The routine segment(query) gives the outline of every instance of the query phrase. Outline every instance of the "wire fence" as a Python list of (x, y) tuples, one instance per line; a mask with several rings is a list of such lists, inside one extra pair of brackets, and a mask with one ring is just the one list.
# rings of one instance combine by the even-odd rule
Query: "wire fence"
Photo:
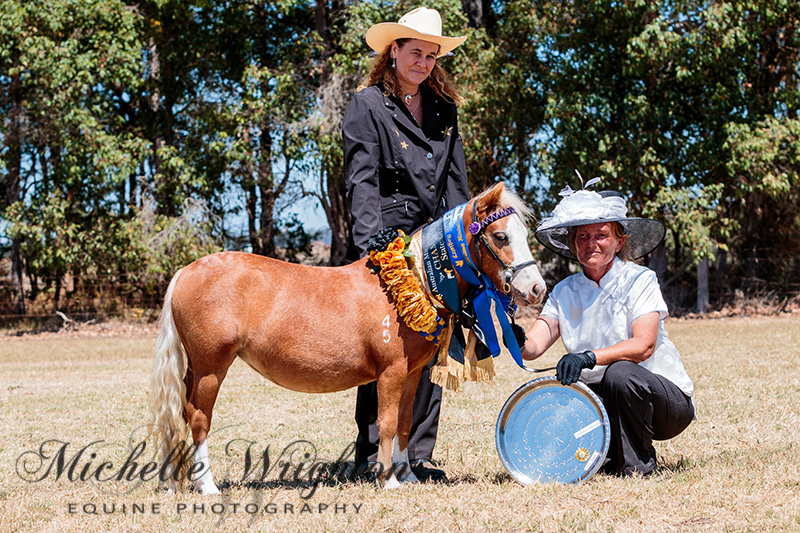
[[(50, 324), (57, 327), (69, 321), (80, 322), (114, 319), (148, 322), (156, 320), (163, 301), (163, 295), (169, 281), (165, 279), (155, 285), (142, 286), (118, 276), (98, 277), (77, 280), (68, 276), (61, 280), (58, 297), (56, 293), (57, 279), (38, 279), (35, 288), (27, 279), (24, 287), (25, 297), (24, 312), (19, 312), (14, 305), (14, 294), (9, 277), (0, 277), (0, 326), (12, 328), (16, 326)], [(723, 315), (742, 314), (775, 314), (800, 311), (800, 284), (776, 287), (759, 280), (751, 280), (749, 292), (733, 288), (717, 287), (712, 294), (709, 312)], [(672, 316), (695, 315), (696, 288), (688, 284), (669, 286), (663, 292)], [(516, 317), (522, 321), (531, 320), (537, 316), (541, 306), (518, 308)]]
[(156, 318), (168, 280), (164, 281), (163, 286), (138, 286), (134, 283), (114, 276), (98, 279), (82, 279), (78, 281), (68, 276), (58, 282), (54, 279), (39, 279), (34, 286), (28, 279), (23, 288), (25, 296), (23, 313), (15, 304), (15, 295), (9, 279), (0, 279), (0, 325), (7, 327), (22, 323), (39, 323), (62, 320), (84, 321), (108, 318), (119, 318), (135, 320), (150, 320)]

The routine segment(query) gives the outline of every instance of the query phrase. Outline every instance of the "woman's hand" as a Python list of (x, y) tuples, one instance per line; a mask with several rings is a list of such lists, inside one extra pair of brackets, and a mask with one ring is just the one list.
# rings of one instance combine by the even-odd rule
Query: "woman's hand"
[(590, 369), (595, 367), (596, 359), (594, 352), (588, 350), (583, 352), (565, 354), (559, 361), (556, 368), (557, 372), (556, 377), (562, 384), (566, 386), (571, 384), (577, 382), (583, 369)]

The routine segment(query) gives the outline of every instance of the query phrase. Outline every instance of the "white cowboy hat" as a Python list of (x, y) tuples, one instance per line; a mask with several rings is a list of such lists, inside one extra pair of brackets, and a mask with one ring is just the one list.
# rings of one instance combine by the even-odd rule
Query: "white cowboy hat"
[(386, 22), (376, 24), (370, 27), (366, 34), (366, 42), (377, 53), (383, 52), (390, 43), (396, 40), (404, 38), (417, 39), (438, 44), (440, 48), (437, 57), (441, 57), (448, 53), (464, 42), (467, 36), (451, 37), (442, 36), (442, 24), (440, 14), (434, 9), (419, 7), (407, 13), (396, 23)]
[(555, 208), (552, 217), (542, 220), (535, 233), (537, 240), (550, 250), (573, 261), (578, 261), (569, 246), (569, 235), (571, 228), (590, 224), (610, 222), (620, 222), (624, 229), (630, 251), (631, 259), (638, 259), (652, 252), (664, 240), (666, 229), (662, 223), (652, 219), (633, 217), (627, 217), (627, 206), (621, 193), (614, 191), (603, 191), (597, 192), (584, 189), (574, 191), (567, 187), (561, 193), (564, 197)]

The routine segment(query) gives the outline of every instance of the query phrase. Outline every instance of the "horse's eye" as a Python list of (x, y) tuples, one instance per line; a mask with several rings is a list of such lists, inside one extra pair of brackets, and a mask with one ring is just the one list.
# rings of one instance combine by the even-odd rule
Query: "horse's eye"
[(499, 232), (494, 234), (494, 238), (499, 242), (503, 243), (508, 242), (508, 237), (505, 233)]

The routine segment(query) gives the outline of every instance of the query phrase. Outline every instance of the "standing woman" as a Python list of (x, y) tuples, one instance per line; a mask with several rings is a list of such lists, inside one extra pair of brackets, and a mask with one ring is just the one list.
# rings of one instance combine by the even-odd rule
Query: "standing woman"
[[(382, 23), (371, 26), (366, 35), (366, 42), (378, 54), (369, 73), (345, 112), (343, 126), (345, 173), (352, 226), (352, 236), (347, 255), (351, 261), (366, 255), (368, 240), (384, 227), (393, 227), (409, 234), (469, 199), (464, 152), (458, 130), (456, 105), (461, 99), (437, 60), (464, 42), (467, 37), (442, 37), (440, 14), (435, 10), (421, 7), (407, 13), (396, 23)], [(408, 450), (412, 470), (419, 480), (445, 480), (445, 474), (431, 463), (437, 432), (442, 392), (440, 387), (431, 383), (429, 371), (432, 360), (423, 372), (415, 398)], [(378, 447), (376, 383), (359, 386), (355, 416), (359, 432), (356, 442), (356, 464), (361, 465), (375, 461)]]
[(664, 239), (664, 226), (658, 221), (627, 216), (627, 206), (621, 194), (611, 191), (567, 190), (551, 217), (542, 221), (536, 232), (537, 239), (551, 250), (581, 264), (583, 271), (568, 277), (554, 287), (541, 313), (528, 332), (522, 355), (526, 360), (540, 357), (560, 336), (567, 351), (557, 364), (557, 378), (565, 386), (582, 379), (601, 398), (608, 414), (611, 428), (611, 440), (603, 472), (624, 475), (652, 473), (657, 465), (653, 440), (668, 440), (681, 433), (694, 418), (693, 383), (685, 370), (676, 347), (668, 338), (662, 321), (669, 315), (655, 273), (631, 261), (649, 253)]

